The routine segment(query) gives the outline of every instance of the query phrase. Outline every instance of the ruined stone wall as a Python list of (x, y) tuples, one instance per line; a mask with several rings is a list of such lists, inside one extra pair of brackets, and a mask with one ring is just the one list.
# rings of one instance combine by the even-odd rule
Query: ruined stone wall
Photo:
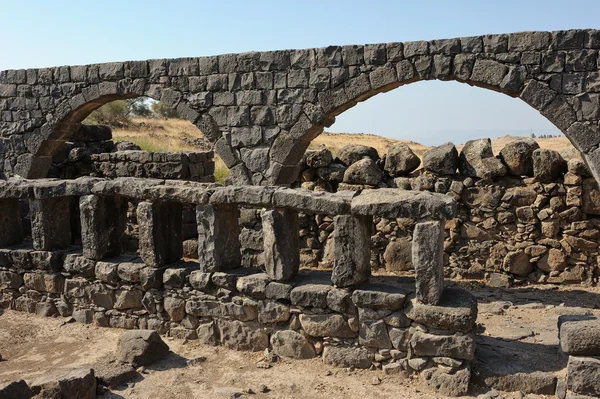
[[(598, 241), (600, 237), (600, 192), (598, 186), (581, 160), (572, 158), (568, 163), (556, 151), (540, 150), (534, 140), (522, 139), (510, 144), (495, 158), (488, 140), (478, 140), (465, 147), (467, 152), (475, 145), (481, 146), (479, 150), (459, 154), (452, 144), (446, 144), (422, 154), (423, 162), (405, 145), (393, 147), (381, 157), (374, 148), (350, 145), (342, 149), (335, 158), (328, 149), (307, 152), (302, 163), (303, 167), (296, 185), (309, 190), (335, 192), (339, 190), (358, 190), (368, 188), (399, 187), (406, 190), (429, 191), (448, 195), (458, 202), (458, 217), (447, 221), (445, 247), (449, 276), (491, 280), (492, 285), (504, 287), (525, 282), (544, 283), (594, 283), (600, 275)], [(371, 264), (373, 269), (384, 268), (390, 271), (412, 271), (411, 238), (415, 222), (409, 219), (376, 218), (371, 245)], [(302, 254), (305, 264), (314, 267), (331, 265), (331, 249), (334, 227), (332, 218), (318, 214), (314, 217), (301, 217)], [(256, 237), (258, 228), (254, 227), (246, 233), (251, 238)]]

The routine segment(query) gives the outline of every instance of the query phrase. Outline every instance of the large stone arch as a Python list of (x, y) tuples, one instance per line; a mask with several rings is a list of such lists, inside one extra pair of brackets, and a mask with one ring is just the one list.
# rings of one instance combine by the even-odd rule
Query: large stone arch
[(548, 32), (524, 32), (416, 42), (339, 46), (311, 49), (227, 54), (209, 57), (138, 61), (0, 72), (0, 174), (41, 177), (51, 155), (87, 112), (110, 99), (146, 96), (164, 101), (174, 107), (205, 134), (230, 170), (235, 184), (288, 184), (295, 179), (299, 161), (309, 143), (343, 111), (372, 96), (420, 80), (453, 80), (496, 91), (521, 99), (540, 112), (560, 129), (582, 153), (596, 179), (600, 181), (600, 29)]

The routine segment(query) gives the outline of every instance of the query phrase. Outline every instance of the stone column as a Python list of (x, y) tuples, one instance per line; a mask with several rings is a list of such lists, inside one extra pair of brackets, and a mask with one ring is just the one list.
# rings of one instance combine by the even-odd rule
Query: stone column
[(2, 247), (9, 246), (21, 243), (24, 238), (19, 208), (19, 199), (0, 199), (0, 222), (2, 227), (0, 229), (0, 246)]
[(430, 305), (436, 305), (439, 303), (443, 290), (444, 273), (443, 268), (444, 242), (444, 228), (445, 220), (435, 221), (424, 222), (416, 224), (413, 235), (412, 252), (412, 262), (415, 268), (416, 292), (416, 297), (420, 302)]
[(114, 196), (109, 196), (87, 195), (80, 198), (81, 229), (83, 252), (83, 256), (90, 259), (97, 260), (112, 256), (118, 256), (121, 252), (121, 241), (125, 230), (127, 211), (127, 201), (120, 197)]
[(237, 205), (198, 205), (196, 211), (198, 230), (198, 255), (200, 270), (204, 272), (212, 272), (233, 269), (241, 266), (241, 251), (239, 237), (239, 223), (238, 225), (239, 211)]
[(267, 276), (272, 280), (284, 282), (291, 279), (298, 273), (300, 261), (299, 226), (298, 215), (297, 211), (286, 209), (274, 209), (261, 212), (261, 217), (263, 230), (264, 256)]
[(371, 246), (372, 216), (346, 215), (339, 215), (334, 218), (335, 231), (334, 240), (334, 261), (332, 277), (333, 284), (339, 287), (349, 287), (358, 285), (368, 280), (371, 272), (370, 263)]
[(57, 198), (34, 199), (30, 201), (30, 209), (33, 246), (34, 250), (43, 250), (47, 251), (67, 247), (71, 242), (70, 201), (69, 197), (55, 197)]
[(140, 256), (146, 265), (154, 267), (160, 267), (177, 261), (181, 259), (183, 255), (182, 232), (182, 204), (173, 202), (139, 202), (137, 209), (137, 217), (139, 233), (139, 248)]

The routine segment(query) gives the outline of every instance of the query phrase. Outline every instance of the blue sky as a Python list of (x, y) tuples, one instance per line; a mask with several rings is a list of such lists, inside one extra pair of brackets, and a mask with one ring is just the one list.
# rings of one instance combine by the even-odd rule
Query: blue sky
[[(357, 44), (447, 38), (490, 33), (581, 28), (600, 28), (600, 0), (568, 0), (440, 1), (325, 0), (284, 1), (198, 1), (110, 0), (96, 1), (0, 0), (2, 50), (0, 54), (0, 70), (158, 58), (211, 55), (236, 52), (315, 47), (337, 44)], [(436, 82), (410, 84), (372, 98), (339, 116), (330, 131), (374, 133), (382, 136), (413, 140), (428, 144), (438, 144), (449, 140), (460, 143), (472, 138), (487, 136), (494, 137), (506, 134), (559, 134), (558, 130), (538, 113), (519, 100), (501, 94), (455, 82)]]

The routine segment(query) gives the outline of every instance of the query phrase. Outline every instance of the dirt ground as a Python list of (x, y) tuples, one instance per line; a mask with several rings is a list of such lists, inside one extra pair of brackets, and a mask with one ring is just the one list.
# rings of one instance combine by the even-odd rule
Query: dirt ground
[[(353, 399), (376, 398), (424, 399), (441, 397), (422, 384), (397, 375), (386, 376), (380, 371), (351, 371), (325, 365), (318, 359), (300, 361), (280, 360), (267, 369), (256, 366), (263, 354), (242, 352), (166, 338), (173, 353), (143, 372), (138, 379), (107, 394), (102, 398), (224, 398), (237, 397), (236, 392), (247, 398), (345, 398)], [(559, 288), (547, 286), (512, 290), (489, 289), (478, 283), (450, 283), (466, 287), (477, 296), (479, 301), (479, 331), (477, 363), (482, 367), (493, 368), (496, 373), (540, 370), (562, 375), (566, 364), (558, 355), (556, 321), (560, 314), (594, 314), (600, 316), (600, 289), (575, 287)], [(22, 378), (29, 380), (48, 370), (65, 367), (74, 367), (110, 359), (122, 330), (93, 327), (76, 323), (66, 323), (60, 318), (44, 318), (29, 314), (5, 310), (0, 317), (0, 353), (5, 361), (0, 362), (0, 383)], [(473, 396), (487, 390), (474, 387)], [(262, 384), (268, 388), (268, 392), (260, 392)], [(515, 398), (514, 394), (504, 394), (505, 398)]]

